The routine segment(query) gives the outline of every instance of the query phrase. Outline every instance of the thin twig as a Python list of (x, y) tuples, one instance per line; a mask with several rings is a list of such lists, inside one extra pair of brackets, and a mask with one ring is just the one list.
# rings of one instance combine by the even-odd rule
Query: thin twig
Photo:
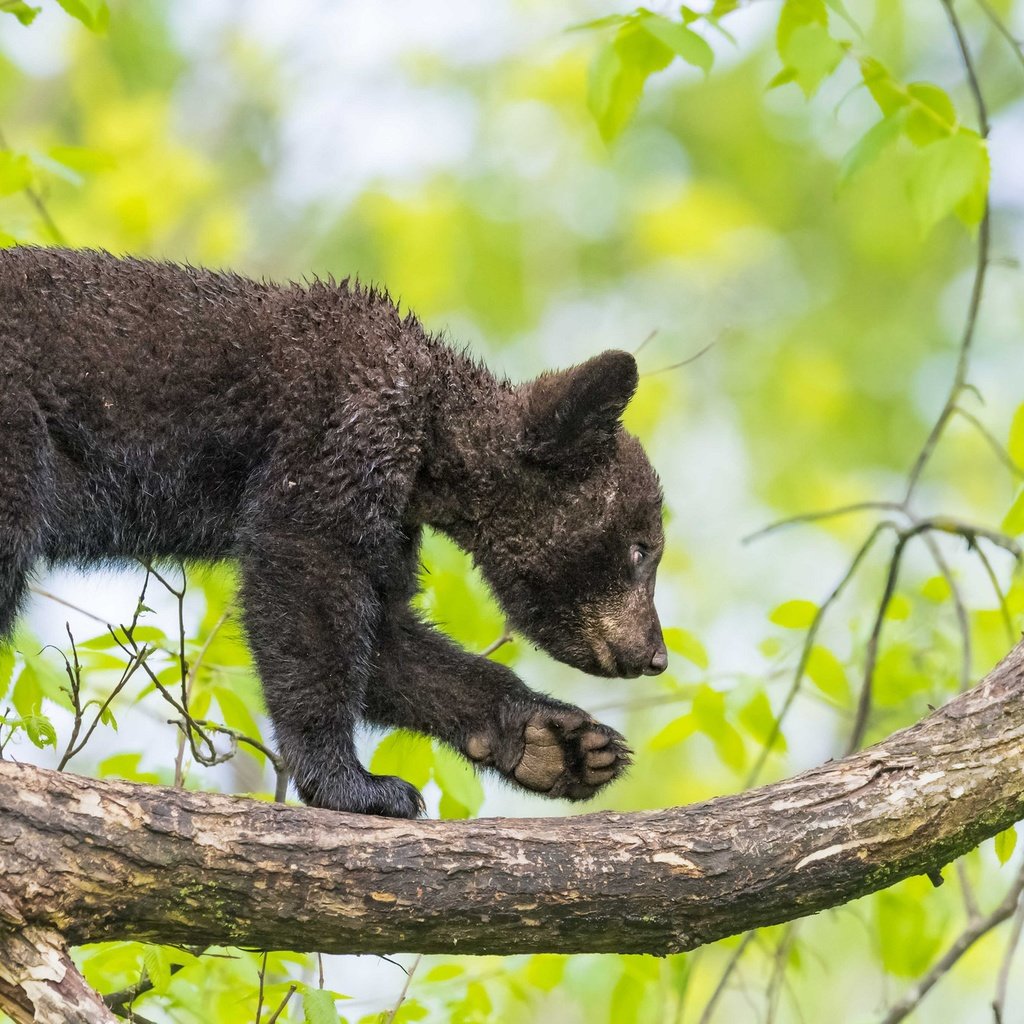
[(736, 970), (742, 957), (757, 935), (757, 931), (751, 931), (746, 933), (730, 958), (716, 986), (704, 1008), (697, 1024), (710, 1024), (717, 1003), (724, 992), (732, 975)]
[(982, 564), (997, 598), (1007, 635), (1010, 645), (1016, 643), (1018, 635), (1014, 627), (1012, 614), (1005, 595), (992, 565), (983, 548), (975, 547), (974, 552)]
[(488, 657), (507, 644), (513, 642), (514, 638), (513, 634), (508, 623), (506, 623), (503, 630), (502, 634), (493, 641), (486, 647), (479, 652), (479, 656), (484, 657)]
[[(216, 637), (232, 613), (232, 606), (228, 605), (211, 629), (204, 641), (203, 645), (189, 666), (184, 691), (184, 699), (187, 707), (200, 668)], [(186, 738), (184, 732), (179, 736), (174, 765), (174, 784), (179, 787), (184, 784), (184, 771), (183, 767)]]
[(766, 997), (767, 1005), (766, 1011), (765, 1024), (773, 1024), (775, 1017), (790, 950), (795, 937), (796, 924), (790, 923), (783, 928), (783, 933), (777, 945), (773, 960), (773, 966)]
[(278, 1007), (267, 1020), (267, 1024), (276, 1024), (280, 1016), (284, 1011), (291, 998), (297, 990), (298, 985), (292, 984), (289, 988)]
[(258, 972), (259, 981), (258, 994), (258, 1001), (256, 1011), (254, 1024), (261, 1024), (262, 1013), (264, 1004), (265, 994), (265, 978), (268, 956), (267, 952), (263, 950), (262, 957), (261, 966)]
[(717, 344), (719, 339), (716, 338), (695, 353), (675, 363), (652, 370), (646, 371), (639, 376), (643, 377), (648, 377), (682, 368), (698, 360), (709, 351)]
[(989, 19), (997, 31), (1010, 45), (1018, 61), (1024, 66), (1024, 52), (1020, 41), (1013, 36), (1009, 29), (989, 3), (988, 0), (977, 0), (978, 4)]
[[(990, 237), (990, 209), (988, 192), (986, 191), (983, 215), (980, 222), (975, 270), (967, 314), (960, 345), (954, 377), (945, 403), (910, 471), (904, 498), (904, 505), (908, 505), (920, 479), (953, 413), (961, 393), (966, 387), (970, 352), (973, 344), (989, 261)], [(990, 129), (987, 107), (976, 72), (971, 54), (951, 0), (941, 0), (951, 25), (976, 109), (980, 136), (987, 141)]]
[(744, 788), (750, 788), (757, 780), (782, 729), (782, 725), (800, 690), (814, 644), (826, 614), (833, 604), (838, 600), (881, 534), (888, 529), (898, 530), (897, 525), (889, 520), (876, 524), (855, 554), (843, 576), (817, 609), (807, 632), (789, 690), (755, 763), (744, 784)]
[(422, 954), (418, 954), (407, 972), (406, 979), (397, 1001), (386, 1018), (383, 1024), (392, 1024), (399, 1010), (407, 997), (408, 991), (414, 975), (421, 963), (423, 958)]
[(792, 526), (812, 523), (866, 511), (884, 511), (906, 513), (905, 506), (901, 503), (893, 501), (880, 501), (870, 500), (851, 504), (831, 509), (798, 514), (771, 523), (744, 537), (741, 542), (748, 544), (785, 528)]
[(964, 692), (970, 686), (972, 653), (970, 626), (967, 609), (953, 574), (935, 538), (926, 533), (924, 537), (924, 541), (949, 588), (954, 605), (961, 641), (960, 692)]
[(960, 405), (955, 405), (954, 412), (975, 427), (979, 434), (987, 443), (1001, 464), (1017, 477), (1024, 477), (1024, 468), (1016, 463), (1004, 445), (998, 440), (978, 417)]
[(847, 753), (852, 753), (860, 747), (867, 725), (872, 704), (874, 676), (878, 655), (880, 639), (886, 612), (895, 592), (903, 552), (910, 538), (908, 532), (901, 532), (898, 538), (892, 554), (882, 596), (879, 603), (868, 642), (861, 691), (859, 696), (854, 724), (847, 748)]
[(997, 978), (996, 992), (993, 1002), (993, 1011), (995, 1024), (1007, 1024), (1005, 1016), (1005, 1008), (1010, 971), (1014, 957), (1024, 926), (1024, 904), (1017, 906), (1010, 935)]

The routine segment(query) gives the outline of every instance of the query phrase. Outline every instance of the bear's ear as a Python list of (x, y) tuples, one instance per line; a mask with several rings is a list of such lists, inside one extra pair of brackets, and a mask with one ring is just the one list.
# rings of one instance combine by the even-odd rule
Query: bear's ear
[(555, 465), (586, 465), (611, 449), (620, 418), (639, 384), (635, 358), (627, 352), (611, 350), (600, 354), (577, 366), (561, 372), (545, 374), (526, 386), (526, 398), (524, 414), (524, 435), (528, 456), (537, 461)]

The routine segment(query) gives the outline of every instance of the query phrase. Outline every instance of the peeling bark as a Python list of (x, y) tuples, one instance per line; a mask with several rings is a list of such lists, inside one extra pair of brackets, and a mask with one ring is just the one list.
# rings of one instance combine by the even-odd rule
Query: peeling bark
[(935, 874), (942, 866), (1024, 816), (1024, 643), (974, 689), (874, 747), (778, 783), (688, 807), (624, 814), (602, 812), (565, 819), (487, 819), (463, 822), (385, 820), (123, 782), (94, 780), (6, 762), (0, 763), (0, 1004), (19, 1021), (31, 1019), (6, 1008), (35, 1006), (36, 1020), (107, 1020), (109, 1015), (45, 1017), (53, 991), (85, 983), (69, 970), (63, 944), (117, 939), (358, 953), (399, 951), (484, 953), (569, 952), (669, 953), (848, 902), (915, 874)]
[(0, 936), (0, 1008), (18, 1024), (108, 1024), (116, 1024), (117, 1019), (104, 1004), (101, 997), (90, 988), (70, 958), (63, 938), (52, 930), (30, 925), (15, 932)]

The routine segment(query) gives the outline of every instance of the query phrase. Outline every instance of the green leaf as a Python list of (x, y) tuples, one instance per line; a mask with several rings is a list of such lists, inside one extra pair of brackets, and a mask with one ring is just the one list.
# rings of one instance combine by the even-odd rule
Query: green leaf
[(737, 771), (744, 766), (746, 759), (746, 751), (742, 738), (736, 729), (725, 718), (725, 695), (705, 685), (699, 687), (695, 695), (691, 714), (699, 730), (712, 741), (719, 757), (725, 765)]
[(12, 702), (16, 711), (24, 718), (34, 715), (41, 707), (43, 694), (40, 679), (35, 667), (31, 664), (26, 662), (15, 683), (12, 698)]
[(848, 703), (850, 696), (850, 688), (844, 668), (832, 652), (820, 645), (815, 645), (809, 653), (805, 672), (817, 689), (831, 699), (840, 704)]
[(440, 805), (441, 816), (446, 819), (459, 819), (469, 817), (477, 813), (482, 805), (484, 797), (483, 789), (475, 770), (464, 760), (439, 744), (434, 751), (433, 776), (442, 794)]
[(809, 24), (817, 24), (823, 27), (828, 26), (828, 13), (824, 0), (786, 0), (780, 13), (776, 31), (776, 45), (780, 58), (787, 64), (785, 51), (795, 32)]
[(670, 627), (663, 631), (664, 639), (668, 649), (682, 656), (700, 668), (706, 670), (709, 664), (707, 653), (702, 643), (690, 631), (677, 627)]
[(692, 714), (687, 713), (671, 721), (658, 732), (650, 741), (649, 746), (652, 751), (668, 749), (682, 743), (697, 730), (697, 722)]
[(304, 991), (302, 996), (305, 1024), (338, 1024), (339, 1016), (335, 1006), (335, 994), (329, 990), (310, 988)]
[(32, 168), (28, 157), (23, 154), (18, 154), (8, 150), (0, 150), (0, 196), (10, 195), (21, 191), (30, 185), (32, 180)]
[(1003, 532), (1012, 536), (1017, 536), (1024, 533), (1024, 488), (1022, 488), (1017, 495), (1002, 523)]
[(890, 599), (885, 612), (885, 619), (895, 621), (904, 621), (908, 619), (912, 612), (912, 607), (908, 598), (902, 594), (896, 594)]
[(944, 576), (938, 575), (930, 577), (922, 586), (921, 591), (922, 595), (928, 600), (938, 604), (947, 601), (951, 595), (951, 589), (949, 583)]
[(905, 89), (899, 81), (895, 79), (884, 65), (874, 58), (867, 57), (860, 60), (862, 80), (884, 115), (888, 116), (909, 103), (909, 98)]
[(453, 963), (445, 963), (432, 968), (424, 977), (424, 982), (443, 982), (460, 976), (465, 973), (464, 967)]
[(994, 847), (997, 858), (1001, 865), (1007, 863), (1012, 856), (1017, 844), (1017, 836), (1016, 825), (1011, 827), (997, 834), (994, 838)]
[(106, 30), (109, 20), (109, 9), (105, 0), (58, 0), (59, 4), (67, 13), (81, 22), (89, 29), (94, 32), (102, 32)]
[(910, 978), (917, 977), (927, 968), (943, 941), (944, 932), (937, 914), (928, 913), (934, 908), (936, 900), (929, 900), (931, 883), (925, 880), (912, 879), (896, 888), (884, 891), (874, 898), (877, 920), (875, 931), (883, 966), (893, 975)]
[(569, 960), (567, 956), (555, 954), (539, 954), (530, 957), (524, 972), (524, 977), (531, 988), (546, 992), (554, 990), (562, 982)]
[(792, 72), (791, 80), (796, 82), (808, 98), (814, 94), (824, 79), (831, 75), (842, 59), (844, 48), (829, 33), (826, 27), (816, 22), (810, 22), (796, 27), (789, 36), (785, 46), (780, 48), (786, 70)]
[(0, 647), (0, 700), (6, 695), (12, 677), (15, 664), (15, 656), (13, 651), (8, 647)]
[[(80, 648), (91, 650), (104, 650), (119, 646), (117, 641), (130, 647), (127, 641), (126, 632), (120, 627), (116, 627), (114, 633), (107, 632), (78, 644)], [(167, 635), (163, 630), (153, 626), (136, 626), (132, 633), (132, 637), (136, 645), (141, 648), (144, 644), (149, 643), (162, 646), (169, 645)]]
[(1024, 402), (1015, 411), (1010, 427), (1007, 446), (1007, 450), (1010, 457), (1019, 467), (1024, 468)]
[(769, 618), (771, 622), (784, 628), (793, 629), (805, 629), (811, 625), (818, 611), (817, 605), (810, 601), (804, 600), (790, 600), (779, 605), (770, 613)]
[(649, 75), (668, 66), (674, 55), (673, 51), (632, 21), (620, 28), (613, 41), (603, 47), (592, 65), (589, 79), (587, 102), (605, 142), (611, 142), (622, 130), (634, 113)]
[(839, 169), (839, 184), (842, 188), (873, 163), (899, 139), (905, 123), (906, 116), (904, 111), (899, 110), (879, 121), (868, 130), (845, 156)]
[(48, 746), (56, 748), (57, 738), (55, 729), (49, 718), (39, 712), (23, 716), (22, 725), (29, 739), (36, 747), (41, 749)]
[(430, 740), (425, 736), (402, 730), (397, 730), (386, 737), (379, 743), (371, 759), (370, 769), (374, 774), (389, 775), (399, 775), (420, 789), (429, 781), (434, 763), (434, 751)]
[(909, 107), (907, 111), (906, 134), (915, 145), (922, 146), (951, 135), (956, 129), (958, 120), (953, 102), (945, 91), (929, 82), (909, 83), (906, 90), (910, 98)]
[(704, 38), (684, 25), (654, 13), (646, 12), (640, 16), (639, 23), (644, 30), (689, 64), (699, 68), (706, 73), (710, 71), (714, 60), (713, 50)]
[(143, 961), (146, 972), (157, 994), (164, 991), (170, 983), (171, 978), (170, 965), (166, 953), (161, 946), (149, 946), (144, 953)]
[(787, 745), (785, 738), (781, 731), (776, 732), (777, 720), (773, 712), (767, 695), (761, 690), (739, 711), (738, 720), (743, 727), (759, 742), (763, 745), (767, 743), (774, 733), (773, 749), (785, 750)]
[(21, 0), (0, 0), (0, 12), (8, 13), (16, 17), (22, 25), (30, 25), (42, 8), (31, 6)]
[(105, 759), (98, 766), (98, 773), (100, 777), (113, 777), (120, 778), (130, 781), (158, 784), (162, 781), (158, 773), (141, 771), (140, 766), (142, 757), (141, 753), (133, 752), (115, 755)]
[(976, 133), (964, 130), (925, 146), (915, 153), (908, 182), (911, 204), (921, 227), (926, 232), (962, 204), (968, 203), (967, 217), (976, 214), (979, 189), (983, 201), (988, 182), (988, 159), (984, 143)]

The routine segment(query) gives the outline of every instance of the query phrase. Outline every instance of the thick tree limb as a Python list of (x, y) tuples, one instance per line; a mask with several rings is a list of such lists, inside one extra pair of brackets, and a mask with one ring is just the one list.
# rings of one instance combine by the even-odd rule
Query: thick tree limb
[(931, 873), (1024, 815), (1024, 648), (1021, 644), (975, 689), (874, 747), (770, 786), (684, 808), (627, 814), (601, 813), (565, 819), (410, 822), (369, 818), (130, 783), (92, 780), (5, 762), (0, 764), (0, 941), (17, 942), (29, 933), (59, 935), (68, 943), (121, 939), (345, 952), (436, 951), (503, 954), (546, 951), (670, 952), (689, 949), (735, 933), (800, 917), (850, 901), (914, 874)]

